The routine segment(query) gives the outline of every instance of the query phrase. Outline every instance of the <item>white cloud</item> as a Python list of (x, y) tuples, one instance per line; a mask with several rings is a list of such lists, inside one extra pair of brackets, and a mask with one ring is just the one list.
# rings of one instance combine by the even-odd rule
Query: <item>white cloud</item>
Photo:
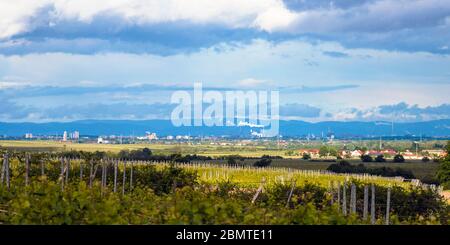
[(231, 28), (254, 28), (271, 32), (277, 31), (298, 32), (296, 33), (339, 31), (387, 31), (408, 28), (435, 26), (447, 22), (450, 14), (450, 5), (448, 0), (384, 0), (364, 3), (350, 8), (339, 8), (332, 5), (326, 8), (319, 6), (310, 9), (295, 11), (288, 9), (282, 0), (192, 0), (188, 1), (184, 0), (80, 0), (0, 0), (0, 38), (6, 38), (29, 31), (40, 25), (55, 26), (59, 22), (76, 21), (74, 22), (91, 23), (97, 17), (107, 16), (116, 19), (123, 25), (141, 25), (172, 22), (188, 22), (200, 24), (215, 24), (224, 25)]
[[(126, 24), (135, 25), (140, 25), (169, 22), (189, 22), (203, 24), (220, 24), (234, 28), (254, 26), (261, 29), (268, 30), (289, 24), (292, 18), (281, 0), (248, 0), (244, 1), (238, 0), (192, 0), (188, 1), (182, 0), (132, 0), (128, 1), (116, 0), (35, 0), (31, 1), (23, 0), (0, 0), (0, 38), (5, 38), (29, 31), (37, 24), (52, 26), (61, 21), (75, 21), (89, 23), (97, 16), (108, 16), (119, 19)], [(45, 20), (41, 23), (32, 23), (33, 18), (38, 18), (41, 14)], [(38, 12), (46, 7), (43, 13)]]

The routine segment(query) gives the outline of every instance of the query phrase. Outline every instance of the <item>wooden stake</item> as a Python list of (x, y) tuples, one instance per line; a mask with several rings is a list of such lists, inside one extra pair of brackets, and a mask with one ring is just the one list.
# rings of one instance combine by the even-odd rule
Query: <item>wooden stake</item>
[(388, 225), (389, 225), (390, 221), (390, 207), (391, 191), (391, 187), (388, 187), (387, 192), (387, 196), (386, 209), (386, 213), (385, 224)]
[(114, 163), (114, 188), (113, 192), (115, 193), (117, 190), (117, 175), (118, 161), (117, 159)]
[(25, 166), (25, 185), (28, 186), (29, 184), (29, 179), (30, 163), (29, 155), (30, 154), (26, 153)]
[(90, 162), (90, 167), (89, 182), (89, 186), (91, 189), (92, 185), (93, 179), (94, 178), (93, 173), (93, 163), (91, 159)]
[(65, 162), (64, 158), (61, 158), (61, 170), (60, 177), (61, 191), (65, 190), (64, 189), (64, 178), (65, 166)]
[(133, 188), (133, 161), (131, 161), (130, 164), (131, 164), (130, 167), (131, 165), (130, 174), (130, 190), (134, 189)]
[(375, 187), (372, 183), (371, 188), (372, 193), (371, 202), (371, 224), (375, 224), (375, 195)]
[(369, 189), (368, 186), (364, 186), (364, 203), (363, 216), (363, 220), (367, 220), (368, 210), (368, 193)]
[(295, 187), (295, 182), (296, 181), (292, 180), (291, 187), (291, 189), (287, 200), (286, 207), (289, 207), (289, 205), (293, 192), (293, 191)]
[(344, 182), (343, 189), (343, 198), (342, 196), (343, 200), (342, 209), (344, 215), (346, 216), (347, 214), (347, 209), (346, 194), (346, 184), (348, 183)]
[(45, 174), (45, 167), (44, 160), (41, 160), (41, 176), (44, 176)]
[(80, 159), (80, 182), (83, 181), (83, 165)]
[(338, 207), (338, 211), (340, 211), (341, 205), (341, 185), (339, 181), (338, 180), (337, 187), (337, 199)]
[(105, 168), (105, 165), (103, 161), (101, 161), (102, 172), (101, 173), (101, 187), (103, 190), (104, 184)]
[(9, 162), (9, 156), (7, 153), (6, 156), (5, 161), (6, 159), (4, 166), (5, 164), (5, 171), (6, 179), (6, 183), (8, 191), (10, 190), (10, 172), (9, 167), (10, 169)]
[(252, 200), (252, 204), (254, 204), (254, 203), (261, 192), (262, 192), (265, 181), (265, 178), (263, 178), (259, 187)]
[(5, 178), (5, 174), (7, 162), (7, 154), (4, 154), (3, 157), (3, 163), (1, 169), (1, 175), (0, 180), (2, 185), (3, 185)]
[(70, 164), (70, 158), (66, 160), (66, 170), (65, 183), (67, 184), (69, 180)]
[(122, 191), (122, 195), (126, 194), (125, 193), (126, 176), (126, 163), (124, 160), (123, 165), (123, 176)]
[(351, 213), (355, 214), (356, 212), (356, 188), (355, 184), (352, 183), (351, 188)]

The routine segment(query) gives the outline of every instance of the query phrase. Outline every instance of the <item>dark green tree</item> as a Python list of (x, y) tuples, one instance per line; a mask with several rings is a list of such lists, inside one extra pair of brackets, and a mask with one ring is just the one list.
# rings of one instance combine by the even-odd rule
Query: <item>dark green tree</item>
[(404, 157), (400, 154), (398, 154), (394, 156), (393, 162), (397, 163), (401, 163), (405, 162), (405, 161)]
[(446, 147), (447, 155), (442, 159), (437, 172), (437, 178), (441, 184), (445, 189), (450, 189), (450, 141), (448, 141)]
[(361, 158), (362, 162), (372, 162), (373, 160), (373, 159), (370, 155), (364, 154), (366, 155), (362, 155)]
[(303, 153), (302, 158), (304, 160), (310, 160), (311, 159), (311, 155), (307, 153)]
[(375, 159), (375, 162), (386, 162), (386, 158), (385, 160), (384, 155), (380, 155), (382, 154), (378, 155)]

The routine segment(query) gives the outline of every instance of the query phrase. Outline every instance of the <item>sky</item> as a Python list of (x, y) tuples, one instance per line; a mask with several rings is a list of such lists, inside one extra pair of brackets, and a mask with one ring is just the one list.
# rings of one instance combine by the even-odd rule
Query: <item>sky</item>
[(206, 90), (280, 90), (280, 119), (312, 121), (423, 121), (450, 118), (450, 16), (450, 0), (344, 0), (338, 1), (316, 0), (118, 0), (0, 0), (0, 121), (16, 122), (70, 121), (88, 119), (168, 119), (174, 106), (170, 101), (171, 94), (177, 90), (192, 89), (194, 82), (201, 82)]

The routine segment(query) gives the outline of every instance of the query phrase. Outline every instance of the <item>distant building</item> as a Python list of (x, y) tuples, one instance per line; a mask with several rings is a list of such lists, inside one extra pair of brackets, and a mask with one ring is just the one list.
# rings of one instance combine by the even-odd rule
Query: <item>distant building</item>
[(32, 139), (33, 137), (32, 133), (26, 133), (25, 136), (26, 139)]
[(67, 141), (67, 135), (68, 137), (67, 131), (64, 131), (63, 136), (63, 140), (64, 142)]
[(78, 131), (74, 131), (71, 135), (71, 138), (75, 140), (78, 140), (80, 137), (80, 133)]
[(154, 133), (146, 132), (146, 138), (149, 140), (156, 140), (158, 139), (156, 133)]
[(353, 158), (358, 158), (362, 156), (363, 154), (364, 153), (360, 150), (354, 150), (350, 152), (350, 157)]
[(300, 155), (307, 154), (311, 156), (311, 158), (318, 158), (320, 156), (319, 153), (319, 149), (303, 149), (299, 150), (299, 152)]
[(404, 158), (405, 159), (419, 159), (419, 156), (418, 156), (414, 153), (408, 150), (405, 150), (407, 151), (401, 153), (401, 154)]
[(165, 138), (168, 140), (172, 140), (175, 138), (171, 135), (170, 135)]
[(442, 150), (422, 150), (422, 155), (434, 157), (442, 157), (446, 156), (446, 151)]
[(109, 144), (110, 142), (109, 141), (102, 138), (103, 137), (98, 137), (97, 142), (99, 144)]

